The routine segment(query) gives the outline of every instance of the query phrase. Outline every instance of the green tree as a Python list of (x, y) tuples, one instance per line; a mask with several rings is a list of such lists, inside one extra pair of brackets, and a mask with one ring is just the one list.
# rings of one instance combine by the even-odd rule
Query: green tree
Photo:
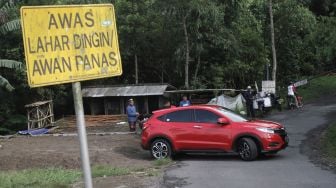
[(294, 1), (289, 0), (285, 0), (277, 3), (274, 11), (275, 33), (276, 38), (275, 40), (277, 45), (279, 69), (279, 80), (287, 84), (289, 80), (295, 80), (300, 79), (304, 72), (306, 76), (307, 75), (311, 75), (313, 70), (308, 67), (315, 66), (316, 61), (313, 55), (312, 57), (314, 49), (311, 43), (309, 44), (310, 39), (316, 28), (316, 21), (315, 17), (309, 9), (303, 6), (299, 3)]
[[(6, 34), (9, 32), (20, 30), (20, 21), (17, 14), (16, 13), (16, 8), (15, 1), (13, 0), (7, 1), (1, 0), (0, 3), (0, 38), (4, 37), (5, 39)], [(0, 55), (0, 68), (20, 68), (22, 63), (18, 61), (7, 59), (3, 59)], [(7, 79), (0, 75), (0, 87), (4, 87), (7, 91), (11, 91), (15, 88), (9, 83)], [(0, 49), (2, 51), (8, 51), (13, 50), (13, 49)]]

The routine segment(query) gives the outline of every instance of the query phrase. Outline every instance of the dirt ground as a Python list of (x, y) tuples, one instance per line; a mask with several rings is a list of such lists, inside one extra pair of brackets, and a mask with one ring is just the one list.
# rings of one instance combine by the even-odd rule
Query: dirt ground
[[(68, 168), (80, 168), (81, 166), (79, 144), (78, 136), (40, 136), (36, 137), (26, 136), (18, 136), (8, 139), (0, 139), (0, 170), (15, 170), (31, 168), (61, 167)], [(140, 135), (132, 134), (128, 134), (120, 135), (117, 134), (113, 135), (105, 135), (103, 136), (89, 135), (88, 140), (89, 150), (91, 166), (98, 165), (107, 165), (115, 167), (146, 168), (153, 166), (153, 162), (148, 151), (143, 150), (140, 145)], [(98, 178), (94, 179), (94, 187), (149, 187), (151, 183), (151, 178), (140, 173), (136, 174), (132, 174), (125, 176)], [(74, 187), (83, 187), (80, 183)]]

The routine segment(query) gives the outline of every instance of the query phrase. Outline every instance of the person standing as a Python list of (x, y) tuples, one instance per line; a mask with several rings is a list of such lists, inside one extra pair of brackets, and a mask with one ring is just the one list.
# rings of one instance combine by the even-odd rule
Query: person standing
[(163, 107), (162, 108), (162, 109), (171, 108), (171, 102), (168, 100), (167, 99), (164, 103)]
[(139, 115), (139, 114), (136, 110), (136, 108), (135, 108), (133, 99), (129, 99), (128, 101), (128, 105), (126, 109), (127, 116), (130, 130), (130, 132), (135, 132), (136, 130), (136, 124), (137, 118)]
[(161, 109), (173, 108), (177, 106), (171, 105), (171, 104), (170, 100), (166, 100), (164, 103), (162, 108)]
[(187, 96), (183, 96), (182, 101), (180, 101), (179, 106), (181, 107), (186, 106), (190, 106), (191, 104), (189, 100), (188, 101)]
[(252, 86), (248, 86), (246, 91), (244, 93), (243, 91), (243, 96), (246, 102), (247, 114), (247, 116), (252, 117), (250, 118), (255, 118), (255, 112), (253, 106), (254, 93), (251, 87)]
[[(298, 107), (298, 101), (296, 95), (296, 90), (295, 86), (293, 82), (292, 81), (288, 87), (288, 100), (291, 101), (289, 100), (294, 100), (294, 102), (297, 109)], [(288, 102), (288, 106), (290, 109), (290, 102)]]

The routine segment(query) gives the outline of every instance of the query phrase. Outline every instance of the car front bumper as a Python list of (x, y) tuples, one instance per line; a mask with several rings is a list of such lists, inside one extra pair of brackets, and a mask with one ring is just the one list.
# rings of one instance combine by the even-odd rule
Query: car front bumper
[(263, 144), (263, 148), (262, 152), (264, 153), (271, 152), (275, 152), (284, 149), (288, 146), (289, 142), (289, 138), (286, 132), (284, 131), (280, 132), (282, 133), (268, 134), (267, 135), (265, 140), (264, 138)]

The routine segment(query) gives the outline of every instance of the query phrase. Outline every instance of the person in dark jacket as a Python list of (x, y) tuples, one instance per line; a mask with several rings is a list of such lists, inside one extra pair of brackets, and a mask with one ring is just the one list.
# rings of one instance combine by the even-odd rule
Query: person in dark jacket
[(128, 102), (129, 103), (126, 109), (127, 116), (129, 124), (130, 132), (135, 132), (136, 130), (136, 124), (137, 118), (139, 115), (139, 114), (136, 110), (136, 108), (135, 108), (133, 99), (129, 99)]
[(248, 117), (255, 118), (255, 112), (253, 107), (253, 103), (254, 95), (255, 95), (251, 87), (252, 86), (248, 86), (246, 91), (242, 93), (244, 98), (246, 102), (247, 114)]

